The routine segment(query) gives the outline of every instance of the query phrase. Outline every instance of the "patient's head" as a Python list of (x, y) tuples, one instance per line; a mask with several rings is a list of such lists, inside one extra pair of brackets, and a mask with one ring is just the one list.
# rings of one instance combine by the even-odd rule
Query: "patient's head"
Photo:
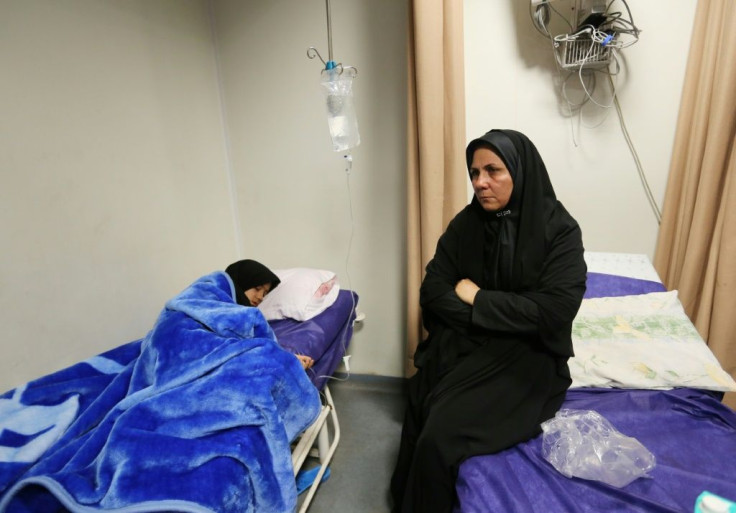
[(231, 278), (235, 287), (235, 298), (238, 304), (245, 306), (258, 306), (266, 295), (280, 283), (279, 278), (269, 269), (265, 265), (253, 260), (245, 259), (234, 263), (228, 266), (225, 271)]

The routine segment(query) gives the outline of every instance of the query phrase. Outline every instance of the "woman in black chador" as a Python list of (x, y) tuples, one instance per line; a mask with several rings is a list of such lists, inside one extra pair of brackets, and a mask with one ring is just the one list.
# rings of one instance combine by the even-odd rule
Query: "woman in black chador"
[(493, 130), (467, 145), (466, 159), (475, 197), (451, 222), (439, 240), (434, 257), (428, 265), (420, 293), (423, 321), (429, 337), (419, 345), (414, 360), (418, 372), (409, 381), (408, 401), (398, 460), (391, 483), (394, 512), (451, 512), (455, 501), (455, 482), (460, 464), (470, 456), (498, 452), (540, 434), (540, 424), (555, 415), (571, 382), (567, 361), (572, 354), (571, 327), (585, 292), (586, 269), (580, 228), (556, 197), (544, 164), (534, 144), (523, 134), (509, 130)]

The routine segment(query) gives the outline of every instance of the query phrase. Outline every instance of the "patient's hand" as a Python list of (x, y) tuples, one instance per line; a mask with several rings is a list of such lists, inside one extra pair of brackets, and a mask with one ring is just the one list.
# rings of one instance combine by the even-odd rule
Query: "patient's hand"
[(301, 355), (297, 354), (298, 355), (294, 355), (299, 359), (304, 369), (306, 370), (312, 367), (314, 363), (314, 360), (310, 357), (305, 355)]

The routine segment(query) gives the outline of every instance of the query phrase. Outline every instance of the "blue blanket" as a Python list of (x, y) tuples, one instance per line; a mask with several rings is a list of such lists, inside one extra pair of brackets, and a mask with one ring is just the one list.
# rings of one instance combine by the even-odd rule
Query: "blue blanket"
[(239, 306), (233, 300), (232, 283), (225, 273), (217, 272), (204, 276), (167, 303), (148, 336), (0, 395), (0, 512), (89, 511), (118, 510), (128, 512), (157, 511), (202, 512), (293, 511), (296, 506), (296, 488), (291, 461), (290, 442), (317, 417), (320, 407), (319, 395), (294, 356), (277, 346), (273, 332), (258, 309)]

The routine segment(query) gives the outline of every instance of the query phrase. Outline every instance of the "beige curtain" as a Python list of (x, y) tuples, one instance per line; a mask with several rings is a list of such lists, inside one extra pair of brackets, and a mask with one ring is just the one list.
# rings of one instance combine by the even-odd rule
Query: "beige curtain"
[[(734, 143), (736, 138), (736, 2), (732, 0), (699, 0), (692, 39), (661, 224), (656, 248), (654, 264), (667, 287), (678, 291), (687, 313), (724, 368), (736, 379), (736, 152)], [(736, 394), (727, 394), (726, 403), (736, 407)]]
[(464, 155), (465, 139), (463, 41), (463, 2), (456, 0), (414, 0), (410, 2), (408, 53), (409, 61), (408, 95), (407, 238), (407, 313), (406, 376), (414, 374), (413, 353), (423, 335), (419, 305), (419, 290), (425, 267), (433, 255), (437, 241), (449, 221), (467, 202), (467, 178)]

